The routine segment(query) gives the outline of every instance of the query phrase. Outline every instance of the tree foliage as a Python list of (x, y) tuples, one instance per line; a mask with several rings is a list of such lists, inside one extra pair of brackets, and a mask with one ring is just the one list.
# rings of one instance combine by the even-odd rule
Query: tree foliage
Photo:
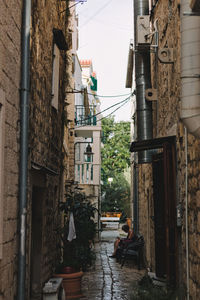
[[(102, 142), (103, 142), (103, 146), (101, 150), (102, 156), (102, 183), (103, 181), (102, 190), (102, 211), (125, 211), (128, 215), (129, 209), (130, 186), (126, 179), (124, 175), (124, 171), (130, 166), (130, 122), (115, 122), (114, 117), (110, 117), (102, 120), (103, 137)], [(113, 182), (109, 184), (108, 178), (113, 178)]]

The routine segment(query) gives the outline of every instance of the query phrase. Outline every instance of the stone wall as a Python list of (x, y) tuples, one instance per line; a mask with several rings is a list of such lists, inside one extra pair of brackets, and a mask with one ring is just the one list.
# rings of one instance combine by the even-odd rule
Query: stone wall
[(158, 50), (165, 48), (172, 48), (174, 56), (174, 63), (170, 64), (161, 63), (156, 56), (156, 54), (151, 54), (152, 86), (157, 89), (158, 95), (158, 101), (153, 105), (154, 111), (154, 137), (170, 135), (170, 131), (173, 131), (173, 126), (179, 122), (180, 96), (180, 9), (178, 1), (158, 1), (157, 4), (152, 12), (152, 24), (157, 19), (159, 35), (159, 45)]
[[(70, 39), (70, 46), (67, 52), (66, 76), (66, 85), (65, 108), (65, 123), (64, 144), (68, 146), (65, 150), (65, 176), (64, 181), (74, 180), (74, 141), (75, 135), (74, 137), (75, 117), (75, 94), (71, 92), (75, 89), (74, 64), (73, 55), (77, 54), (76, 53), (76, 45), (74, 44), (73, 35), (75, 35), (77, 29), (75, 20), (76, 16), (75, 6), (70, 9), (70, 13), (68, 17), (67, 34)], [(77, 35), (75, 39), (78, 39)]]
[(154, 242), (154, 225), (152, 217), (154, 215), (153, 208), (153, 197), (152, 192), (153, 194), (152, 185), (152, 165), (150, 164), (142, 164), (144, 165), (139, 165), (139, 176), (138, 174), (139, 188), (138, 192), (139, 198), (139, 233), (143, 235), (144, 236), (145, 244), (147, 268), (152, 269), (153, 269), (155, 265)]
[[(188, 220), (189, 242), (189, 286), (191, 299), (198, 299), (200, 290), (200, 268), (200, 249), (199, 245), (200, 237), (200, 203), (199, 199), (200, 195), (200, 140), (195, 138), (191, 134), (186, 134), (185, 129), (180, 120), (180, 24), (180, 0), (172, 1), (158, 0), (151, 13), (151, 17), (152, 25), (156, 19), (158, 19), (159, 41), (159, 49), (166, 47), (173, 49), (174, 59), (174, 64), (164, 64), (157, 60), (154, 53), (151, 54), (151, 68), (152, 86), (158, 90), (158, 101), (153, 104), (153, 112), (154, 138), (175, 135), (176, 139), (177, 177), (177, 204), (181, 203), (182, 211), (182, 225), (178, 230), (178, 236), (179, 250), (178, 254), (179, 274), (179, 282), (180, 286), (186, 287), (186, 221), (185, 217), (186, 207), (186, 174), (188, 177), (188, 189), (187, 193), (188, 199)], [(140, 229), (145, 236), (147, 241), (147, 255), (148, 265), (154, 269), (154, 257), (152, 245), (148, 243), (148, 230), (153, 239), (153, 227), (150, 218), (153, 207), (153, 202), (146, 200), (153, 196), (150, 191), (152, 186), (151, 171), (144, 165), (139, 167), (139, 194), (140, 212)], [(186, 167), (186, 154), (188, 159), (188, 164)]]
[(18, 180), (19, 146), (19, 99), (20, 77), (20, 54), (21, 32), (21, 1), (9, 1), (1, 0), (0, 3), (1, 10), (0, 11), (0, 90), (1, 97), (4, 96), (5, 114), (4, 134), (5, 142), (3, 150), (4, 152), (4, 169), (0, 176), (3, 176), (4, 182), (2, 199), (1, 216), (3, 219), (3, 224), (0, 222), (3, 227), (2, 259), (0, 259), (0, 299), (9, 300), (13, 300), (16, 293), (17, 269), (16, 262), (17, 254), (17, 236), (18, 188)]
[[(58, 229), (59, 223), (58, 203), (62, 197), (63, 189), (63, 142), (65, 118), (64, 112), (65, 102), (66, 76), (66, 51), (60, 48), (59, 54), (60, 58), (59, 63), (59, 81), (58, 110), (52, 104), (52, 78), (54, 53), (53, 53), (55, 38), (53, 34), (53, 28), (61, 30), (66, 38), (67, 26), (66, 2), (53, 0), (47, 1), (41, 1), (32, 3), (31, 36), (30, 71), (31, 72), (30, 99), (29, 148), (29, 181), (30, 187), (29, 191), (28, 230), (28, 254), (27, 275), (31, 272), (38, 272), (38, 280), (32, 273), (32, 282), (30, 282), (31, 278), (27, 278), (27, 296), (31, 293), (36, 296), (41, 290), (43, 285), (52, 275), (55, 271), (56, 264), (58, 264), (59, 253), (58, 249), (59, 241), (59, 237), (56, 230)], [(42, 243), (36, 238), (33, 242), (34, 233), (37, 227), (35, 219), (36, 217), (33, 213), (33, 209), (38, 210), (37, 204), (38, 198), (40, 199), (42, 211), (39, 222), (41, 223), (41, 235)], [(38, 259), (32, 245), (37, 248), (41, 254)], [(37, 177), (43, 178), (43, 183), (37, 181)], [(34, 264), (37, 259), (38, 269), (35, 269)], [(29, 291), (29, 285), (31, 290)]]

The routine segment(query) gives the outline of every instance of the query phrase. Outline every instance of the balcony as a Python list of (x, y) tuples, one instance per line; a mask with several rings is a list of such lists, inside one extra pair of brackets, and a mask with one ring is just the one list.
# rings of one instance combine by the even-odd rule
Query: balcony
[(75, 108), (75, 122), (77, 126), (96, 126), (97, 124), (96, 110), (96, 106), (92, 105), (92, 106), (85, 107), (82, 105), (76, 105)]
[(93, 164), (91, 163), (76, 163), (75, 168), (75, 180), (80, 184), (93, 184)]
[(87, 138), (89, 137), (93, 137), (93, 132), (96, 131), (101, 131), (101, 124), (99, 120), (98, 122), (98, 117), (96, 116), (98, 113), (97, 109), (95, 105), (87, 106), (86, 107), (82, 105), (76, 105), (75, 108), (75, 125), (76, 123), (75, 129), (75, 133), (77, 137), (83, 137)]

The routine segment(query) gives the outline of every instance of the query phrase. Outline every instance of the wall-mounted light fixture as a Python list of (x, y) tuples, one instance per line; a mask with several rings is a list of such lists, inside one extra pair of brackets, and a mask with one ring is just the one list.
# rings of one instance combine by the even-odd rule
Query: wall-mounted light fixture
[(86, 148), (86, 152), (85, 150), (84, 155), (86, 155), (86, 161), (90, 162), (92, 157), (94, 153), (92, 152), (92, 148), (88, 142), (88, 144)]
[[(76, 151), (75, 152), (76, 146), (76, 145), (81, 144), (88, 144), (86, 148), (84, 153), (83, 153), (85, 156), (85, 161), (88, 162), (92, 162), (92, 158), (94, 154), (92, 151), (92, 146), (91, 148), (90, 142), (86, 141), (88, 142), (79, 141), (77, 142), (75, 142), (74, 147), (74, 155)], [(76, 156), (75, 154), (74, 156), (74, 163), (76, 163), (75, 155)]]

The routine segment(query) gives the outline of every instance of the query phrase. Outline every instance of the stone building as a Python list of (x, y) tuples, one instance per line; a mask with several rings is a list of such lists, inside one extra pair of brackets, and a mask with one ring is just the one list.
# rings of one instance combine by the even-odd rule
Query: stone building
[(0, 275), (0, 299), (13, 299), (16, 293), (17, 277), (17, 248), (18, 244), (16, 228), (18, 223), (17, 214), (18, 184), (19, 174), (19, 130), (20, 109), (19, 100), (20, 69), (21, 17), (21, 0), (16, 3), (10, 2), (0, 1), (1, 10), (0, 13), (0, 96), (0, 181)]
[[(69, 158), (66, 158), (65, 146), (69, 149), (69, 140), (63, 145), (64, 125), (69, 124), (70, 113), (66, 108), (70, 100), (73, 107), (73, 102), (66, 93), (69, 82), (70, 65), (68, 59), (71, 41), (71, 32), (68, 27), (71, 10), (67, 7), (73, 4), (69, 1), (54, 0), (46, 1), (8, 1), (1, 0), (0, 23), (0, 167), (1, 171), (0, 178), (0, 300), (25, 299), (41, 299), (42, 288), (44, 283), (54, 273), (58, 256), (57, 246), (59, 236), (55, 233), (59, 223), (58, 202), (63, 198), (63, 172), (66, 171), (69, 180)], [(69, 130), (69, 125), (66, 130), (70, 137)], [(65, 164), (62, 163), (65, 156)], [(70, 156), (74, 154), (66, 153)]]
[(137, 106), (134, 118), (136, 136), (131, 145), (131, 152), (135, 153), (134, 160), (133, 177), (134, 225), (137, 231), (145, 236), (145, 250), (148, 268), (158, 277), (166, 280), (173, 286), (179, 288), (182, 299), (199, 299), (200, 287), (200, 200), (200, 150), (199, 114), (200, 100), (199, 95), (200, 83), (199, 79), (200, 65), (200, 21), (198, 9), (198, 1), (191, 1), (192, 9), (187, 0), (181, 0), (170, 1), (160, 0), (154, 1), (138, 0), (134, 2), (135, 40), (134, 50), (135, 64), (136, 100)]
[(100, 101), (97, 94), (97, 80), (95, 72), (93, 72), (92, 60), (80, 60), (79, 63), (78, 56), (75, 65), (75, 73), (76, 91), (77, 91), (75, 99), (75, 119), (76, 123), (75, 128), (75, 142), (74, 146), (75, 152), (75, 179), (81, 189), (82, 188), (85, 194), (90, 197), (90, 200), (98, 210), (95, 215), (95, 221), (97, 224), (97, 229), (100, 230), (100, 220), (101, 204), (100, 206), (101, 198), (101, 156), (101, 122)]

